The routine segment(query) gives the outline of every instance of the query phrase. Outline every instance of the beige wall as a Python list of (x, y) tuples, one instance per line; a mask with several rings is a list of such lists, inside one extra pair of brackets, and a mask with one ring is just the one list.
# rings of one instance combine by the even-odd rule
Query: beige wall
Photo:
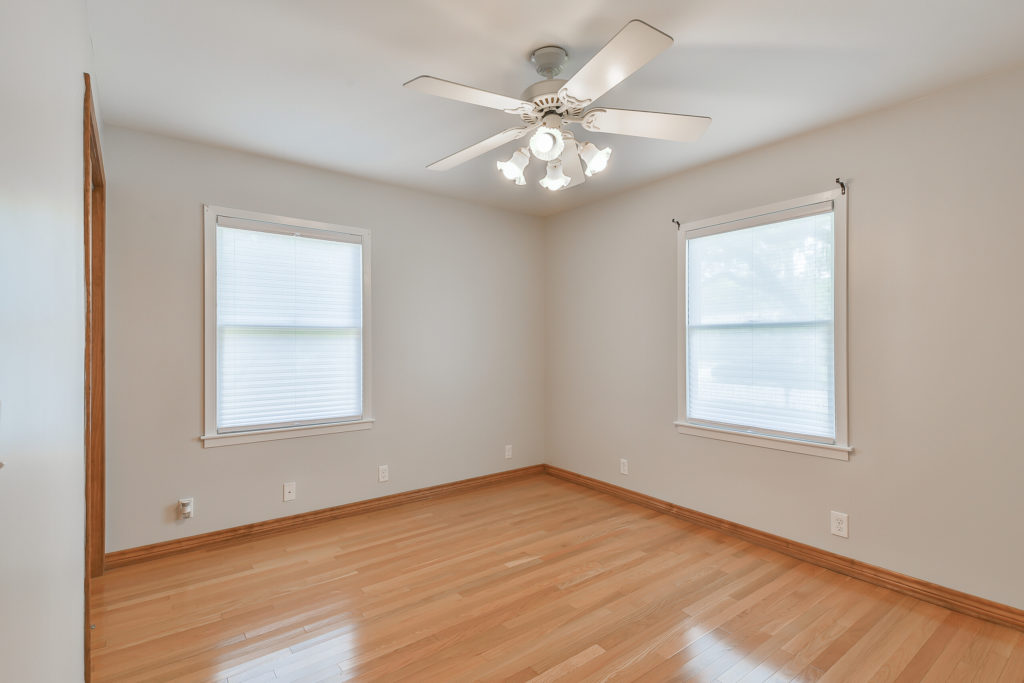
[[(1024, 70), (1017, 69), (703, 167), (543, 222), (310, 168), (114, 128), (105, 139), (110, 179), (109, 550), (119, 549), (545, 461), (774, 533), (988, 598), (1024, 607), (1024, 538), (1016, 523), (1024, 514), (1019, 490), (1024, 473), (1015, 431), (1024, 403), (1024, 324), (1017, 312), (1024, 279), (1018, 260), (1024, 248), (1024, 221), (1013, 203), (1024, 182)], [(826, 190), (838, 174), (851, 179), (849, 262), (850, 430), (855, 452), (848, 463), (676, 434), (676, 232), (669, 219), (692, 220)], [(202, 253), (200, 205), (204, 202), (373, 229), (374, 400), (377, 425), (370, 431), (207, 449), (199, 444), (202, 416)], [(850, 513), (849, 540), (827, 534), (830, 509)], [(174, 521), (173, 502), (194, 495), (198, 514), (191, 522)], [(298, 481), (298, 501), (281, 503), (281, 482)], [(391, 484), (375, 483), (375, 464), (391, 465)], [(617, 474), (619, 457), (630, 458), (630, 476)], [(504, 443), (516, 446), (512, 462), (501, 458)]]
[(91, 59), (84, 5), (80, 0), (41, 0), (34, 2), (0, 4), (0, 258), (0, 461), (6, 463), (0, 471), (0, 679), (27, 683), (83, 680), (84, 474), (83, 421), (84, 306), (82, 176), (82, 128), (83, 76)]
[[(1024, 405), (1024, 320), (1022, 316), (1024, 225), (1019, 199), (1024, 183), (1024, 70), (1015, 70), (706, 166), (551, 220), (547, 233), (547, 449), (548, 462), (711, 514), (981, 596), (1024, 608), (1024, 459), (1019, 432)], [(676, 232), (672, 217), (684, 222), (827, 190), (837, 175), (851, 178), (849, 238), (849, 341), (851, 461), (842, 462), (677, 434), (672, 426), (676, 413)], [(850, 539), (828, 535), (828, 510), (850, 513)], [(631, 474), (618, 475), (618, 458), (629, 457)]]
[[(109, 183), (108, 252), (108, 550), (121, 549), (543, 462), (543, 237), (539, 220), (275, 160), (109, 127), (104, 141)], [(373, 395), (375, 425), (371, 430), (204, 449), (198, 440), (202, 430), (203, 276), (202, 203), (368, 228), (372, 231)], [(195, 497), (196, 517), (186, 522), (174, 520), (174, 504), (183, 496)], [(284, 481), (297, 481), (297, 501), (283, 503), (281, 488)], [(390, 464), (390, 483), (376, 483), (376, 464)], [(514, 446), (514, 458), (504, 459), (504, 445)]]

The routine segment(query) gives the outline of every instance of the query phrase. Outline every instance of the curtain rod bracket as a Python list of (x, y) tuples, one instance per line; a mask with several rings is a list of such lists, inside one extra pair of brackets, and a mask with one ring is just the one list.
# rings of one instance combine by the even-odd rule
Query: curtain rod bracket
[(841, 187), (842, 195), (845, 195), (847, 192), (847, 187), (845, 182), (843, 181), (838, 177), (834, 181)]
[(672, 221), (676, 226), (678, 231), (681, 227), (681, 225), (680, 223), (677, 219), (673, 218)]

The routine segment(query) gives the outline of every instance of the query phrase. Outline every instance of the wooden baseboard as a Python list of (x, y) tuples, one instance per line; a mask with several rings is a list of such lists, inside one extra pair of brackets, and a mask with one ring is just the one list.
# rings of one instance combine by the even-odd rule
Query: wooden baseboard
[(711, 528), (755, 544), (839, 573), (968, 615), (1013, 628), (1024, 630), (1024, 610), (1016, 608), (908, 576), (808, 545), (678, 505), (593, 478), (546, 464), (543, 468), (547, 474), (705, 527)]
[(495, 484), (526, 476), (543, 474), (545, 465), (534, 465), (439, 485), (307, 512), (173, 540), (112, 552), (105, 555), (105, 569), (112, 569), (191, 550), (208, 548), (307, 527), (322, 522), (444, 496)]

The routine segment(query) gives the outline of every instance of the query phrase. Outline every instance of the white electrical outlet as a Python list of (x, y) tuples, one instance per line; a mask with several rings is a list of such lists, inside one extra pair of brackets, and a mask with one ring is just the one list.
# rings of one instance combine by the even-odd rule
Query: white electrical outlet
[(378, 482), (385, 482), (389, 481), (389, 472), (388, 465), (378, 465)]
[(512, 457), (512, 445), (506, 445), (505, 448), (505, 458), (507, 459), (511, 459)]
[(296, 482), (287, 482), (283, 484), (283, 502), (292, 501), (296, 499)]
[(629, 475), (629, 469), (628, 460), (623, 458), (619, 462), (619, 468), (620, 474), (625, 475)]
[(191, 519), (194, 515), (194, 499), (190, 497), (191, 498), (182, 498), (178, 500), (178, 507), (179, 517), (182, 519)]
[(848, 515), (849, 514), (835, 511), (830, 511), (830, 531), (832, 535), (834, 535), (845, 538), (849, 538)]

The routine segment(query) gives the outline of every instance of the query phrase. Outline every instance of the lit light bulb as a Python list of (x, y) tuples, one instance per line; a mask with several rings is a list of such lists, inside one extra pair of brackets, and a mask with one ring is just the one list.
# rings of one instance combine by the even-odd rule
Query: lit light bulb
[(538, 152), (545, 153), (549, 152), (554, 146), (554, 136), (547, 131), (538, 131), (534, 145)]
[(587, 166), (585, 174), (589, 177), (604, 170), (607, 166), (608, 160), (612, 151), (610, 148), (599, 149), (592, 143), (588, 142), (583, 144), (579, 154)]
[(497, 168), (507, 179), (515, 181), (516, 185), (525, 185), (524, 171), (530, 160), (529, 151), (524, 147), (515, 151), (508, 161), (497, 161)]
[(561, 119), (556, 115), (549, 114), (545, 117), (544, 122), (529, 139), (529, 147), (534, 156), (543, 161), (552, 161), (561, 155), (565, 145), (562, 133), (559, 127)]
[(564, 174), (560, 160), (549, 161), (547, 168), (547, 175), (539, 181), (539, 184), (549, 190), (554, 191), (561, 189), (568, 185), (572, 179)]

